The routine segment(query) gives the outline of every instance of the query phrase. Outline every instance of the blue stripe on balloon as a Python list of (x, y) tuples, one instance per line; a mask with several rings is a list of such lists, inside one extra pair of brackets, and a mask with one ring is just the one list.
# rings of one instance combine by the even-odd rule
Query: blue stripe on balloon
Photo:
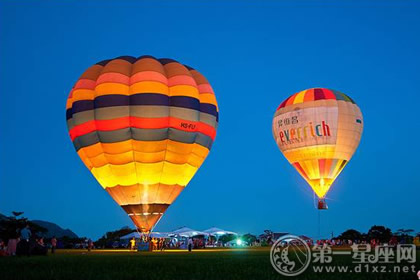
[(72, 104), (72, 108), (69, 108), (66, 112), (66, 118), (70, 119), (73, 114), (98, 108), (117, 106), (143, 105), (166, 106), (178, 107), (192, 109), (215, 116), (218, 121), (218, 113), (215, 105), (206, 103), (202, 103), (196, 98), (184, 96), (174, 96), (170, 97), (164, 94), (152, 93), (143, 93), (139, 94), (135, 94), (130, 96), (114, 94), (101, 96), (97, 97), (93, 100), (83, 100), (77, 101)]

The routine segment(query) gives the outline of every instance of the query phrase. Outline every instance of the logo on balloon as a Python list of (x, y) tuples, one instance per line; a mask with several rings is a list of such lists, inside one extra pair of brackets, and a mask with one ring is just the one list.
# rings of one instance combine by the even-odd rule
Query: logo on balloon
[(316, 111), (319, 115), (314, 116), (314, 112), (313, 108), (307, 108), (290, 111), (274, 117), (274, 122), (273, 122), (275, 137), (280, 149), (293, 149), (312, 145), (327, 144), (335, 144), (336, 140), (337, 116), (338, 113), (337, 108), (323, 107), (319, 107)]
[(187, 129), (194, 130), (196, 127), (196, 125), (191, 123), (181, 122), (180, 124), (180, 128), (181, 127), (185, 129)]
[(302, 239), (297, 236), (291, 235), (286, 235), (277, 240), (273, 245), (270, 252), (270, 260), (273, 267), (277, 272), (285, 276), (294, 276), (298, 275), (302, 273), (306, 270), (309, 265), (311, 258), (310, 248), (306, 242)]
[(320, 137), (324, 136), (326, 137), (331, 136), (330, 129), (329, 125), (325, 121), (321, 121), (320, 123), (313, 124), (312, 122), (300, 127), (293, 128), (280, 130), (279, 135), (282, 144), (286, 144), (292, 142), (300, 142), (310, 137)]

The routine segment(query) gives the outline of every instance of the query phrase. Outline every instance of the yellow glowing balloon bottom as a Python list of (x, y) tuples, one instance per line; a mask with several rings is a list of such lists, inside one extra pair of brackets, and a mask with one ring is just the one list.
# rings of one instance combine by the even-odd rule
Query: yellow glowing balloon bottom
[(321, 146), (308, 147), (285, 151), (284, 154), (288, 160), (308, 183), (317, 196), (321, 199), (325, 197), (337, 177), (343, 169), (351, 156), (348, 152), (343, 152), (337, 151), (336, 147), (332, 145), (319, 145)]
[(80, 157), (100, 184), (111, 196), (128, 214), (140, 231), (149, 232), (158, 221), (166, 210), (175, 200), (192, 178), (209, 153), (208, 149), (195, 143), (180, 143), (168, 139), (160, 141), (141, 141), (131, 140), (115, 143), (100, 143), (83, 148), (78, 151)]
[(315, 193), (319, 198), (324, 198), (331, 186), (335, 179), (336, 178), (330, 179), (325, 178), (322, 178), (318, 179), (311, 179), (307, 181)]

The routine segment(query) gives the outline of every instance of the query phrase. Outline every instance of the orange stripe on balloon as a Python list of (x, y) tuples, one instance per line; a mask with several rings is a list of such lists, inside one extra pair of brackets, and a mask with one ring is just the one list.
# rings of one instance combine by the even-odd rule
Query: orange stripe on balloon
[(306, 91), (304, 99), (304, 102), (311, 101), (315, 100), (314, 99), (314, 89), (310, 89)]
[(287, 101), (285, 105), (286, 106), (292, 105), (297, 94), (298, 93), (294, 94), (287, 100)]
[(100, 131), (111, 131), (130, 127), (144, 129), (151, 129), (174, 128), (184, 131), (191, 132), (199, 132), (208, 136), (214, 140), (216, 135), (216, 131), (213, 127), (202, 122), (197, 122), (189, 121), (172, 117), (154, 118), (125, 117), (124, 117), (110, 120), (92, 120), (76, 126), (69, 131), (72, 142), (77, 137), (90, 133), (97, 130)]
[(328, 177), (331, 167), (332, 163), (332, 159), (326, 159), (325, 161), (325, 165), (324, 172), (325, 170), (324, 177), (324, 178)]

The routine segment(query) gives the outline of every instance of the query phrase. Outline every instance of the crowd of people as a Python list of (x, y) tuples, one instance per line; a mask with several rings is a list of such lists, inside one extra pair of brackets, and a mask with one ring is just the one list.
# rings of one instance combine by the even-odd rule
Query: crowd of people
[(163, 251), (166, 249), (187, 249), (190, 251), (193, 249), (205, 248), (207, 243), (205, 239), (201, 238), (188, 238), (184, 239), (166, 238), (160, 238), (154, 237), (142, 236), (141, 238), (136, 240), (134, 237), (130, 239), (129, 244), (129, 250), (136, 250), (140, 247), (145, 248), (150, 251)]
[[(304, 236), (300, 236), (310, 247), (315, 246), (325, 246), (323, 245), (334, 247), (349, 247), (353, 245), (363, 245), (367, 244), (374, 248), (381, 245), (395, 246), (399, 244), (415, 244), (416, 246), (420, 246), (420, 235), (412, 238), (399, 238), (395, 235), (391, 237), (391, 238), (381, 242), (379, 238), (368, 238), (362, 239), (352, 238), (354, 239), (338, 238), (324, 239), (314, 240), (308, 237)], [(270, 246), (274, 244), (277, 239), (273, 238), (269, 235), (261, 240), (257, 240), (252, 246)]]
[(135, 251), (137, 250), (139, 245), (142, 245), (143, 248), (147, 246), (149, 251), (154, 251), (158, 250), (162, 251), (166, 249), (168, 245), (166, 239), (164, 238), (157, 238), (153, 237), (143, 236), (138, 242), (134, 237), (130, 240), (129, 245), (130, 250)]
[(191, 251), (191, 249), (196, 249), (205, 248), (206, 246), (210, 246), (210, 242), (207, 242), (207, 240), (203, 238), (195, 238), (189, 237), (191, 238), (181, 239), (172, 239), (169, 243), (169, 247), (173, 249), (187, 249)]
[[(355, 240), (347, 239), (337, 239), (339, 238), (328, 239), (316, 240), (316, 242), (308, 241), (307, 240), (308, 245), (312, 246), (316, 244), (316, 245), (320, 246), (324, 245), (333, 246), (348, 246), (363, 244), (363, 245), (368, 244), (373, 248), (377, 247), (377, 246), (386, 244), (387, 245), (391, 246), (395, 246), (399, 244), (406, 244), (407, 242), (403, 239), (399, 241), (398, 241), (397, 237), (393, 236), (388, 242), (382, 242), (378, 239), (377, 238), (373, 238), (369, 240), (353, 239)], [(415, 242), (416, 238), (414, 238)]]
[[(161, 238), (144, 235), (139, 239), (131, 238), (128, 243), (128, 248), (133, 251), (163, 251), (166, 249), (188, 249), (188, 250), (219, 246), (226, 246), (230, 243), (225, 244), (221, 244), (214, 238), (195, 237), (185, 238), (171, 237), (173, 238)], [(0, 256), (27, 255), (47, 255), (49, 249), (54, 255), (58, 244), (58, 239), (54, 236), (47, 240), (48, 244), (45, 242), (44, 237), (39, 237), (32, 234), (29, 225), (27, 225), (19, 231), (18, 237), (7, 240), (7, 243), (0, 239)], [(305, 236), (300, 236), (311, 246), (317, 245), (320, 246), (326, 245), (331, 246), (351, 246), (354, 244), (369, 244), (373, 248), (379, 245), (387, 244), (392, 246), (405, 243), (405, 239), (398, 239), (395, 235), (387, 242), (382, 242), (378, 239), (373, 238), (369, 240), (347, 239), (334, 238), (330, 239), (313, 240)], [(276, 240), (275, 236), (268, 234), (263, 238), (257, 239), (253, 242), (246, 244), (249, 246), (271, 246)], [(82, 248), (90, 251), (95, 247), (94, 242), (90, 239), (86, 239), (79, 244), (77, 244), (72, 248)], [(415, 245), (420, 246), (420, 237), (416, 236), (412, 241)]]
[[(44, 237), (34, 235), (31, 231), (29, 225), (27, 225), (18, 232), (18, 237), (8, 239), (6, 245), (6, 242), (0, 239), (0, 256), (12, 256), (16, 255), (20, 256), (43, 255), (47, 255), (49, 250), (51, 254), (55, 254), (58, 246), (58, 239), (54, 236), (48, 239), (48, 242), (46, 242)], [(81, 244), (75, 244), (80, 246), (77, 247), (85, 250), (91, 251), (94, 247), (94, 243), (92, 239), (87, 239)], [(72, 248), (76, 248), (76, 246)]]
[[(33, 255), (47, 255), (48, 249), (43, 237), (38, 237), (33, 235), (28, 224), (20, 231), (19, 237), (15, 238), (10, 238), (6, 245), (4, 241), (0, 239), (0, 256), (26, 255), (28, 256)], [(51, 243), (51, 250), (54, 254), (57, 244), (57, 239), (53, 236), (50, 241)]]

